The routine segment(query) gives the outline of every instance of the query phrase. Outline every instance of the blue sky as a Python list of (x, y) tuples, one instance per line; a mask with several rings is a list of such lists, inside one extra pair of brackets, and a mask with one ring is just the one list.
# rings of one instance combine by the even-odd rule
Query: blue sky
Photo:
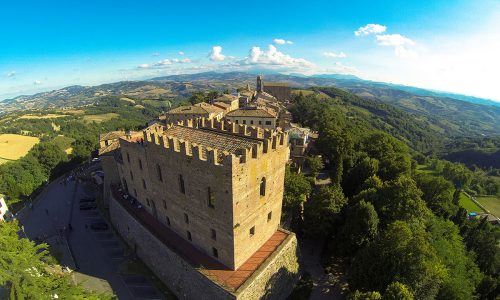
[(500, 43), (500, 1), (356, 1), (352, 3), (345, 1), (236, 1), (198, 2), (89, 0), (85, 1), (25, 1), (19, 0), (0, 4), (0, 99), (54, 89), (76, 84), (91, 85), (122, 80), (131, 80), (171, 74), (232, 70), (311, 74), (334, 73), (353, 74), (363, 78), (473, 95), (500, 101), (498, 82)]

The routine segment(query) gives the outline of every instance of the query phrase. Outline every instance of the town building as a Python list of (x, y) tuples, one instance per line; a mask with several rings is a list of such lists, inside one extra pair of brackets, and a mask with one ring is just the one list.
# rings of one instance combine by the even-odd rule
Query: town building
[(229, 105), (229, 111), (235, 110), (239, 108), (239, 100), (240, 96), (239, 93), (235, 93), (233, 94), (224, 94), (216, 98), (211, 102), (214, 103), (225, 103)]
[(286, 298), (297, 279), (298, 268), (296, 239), (293, 233), (280, 228), (281, 207), (283, 198), (285, 165), (289, 158), (288, 137), (287, 133), (222, 120), (202, 118), (198, 119), (154, 124), (139, 132), (128, 132), (120, 137), (117, 143), (112, 141), (100, 151), (105, 174), (116, 173), (108, 183), (110, 216), (114, 227), (137, 254), (180, 299), (281, 299)]
[(6, 221), (6, 220), (10, 214), (8, 208), (8, 207), (5, 201), (4, 195), (0, 194), (0, 221)]
[(280, 102), (286, 102), (291, 100), (291, 87), (287, 85), (289, 84), (276, 82), (272, 82), (270, 83), (266, 83), (264, 87), (264, 91), (272, 95), (277, 98)]
[(276, 128), (277, 116), (275, 112), (270, 109), (267, 109), (263, 107), (253, 107), (249, 106), (232, 111), (225, 115), (226, 119), (237, 124), (241, 124), (251, 126), (257, 126), (263, 128), (274, 129)]
[(200, 118), (211, 119), (215, 119), (219, 120), (223, 117), (225, 112), (222, 108), (206, 103), (199, 103), (194, 105), (188, 106), (181, 106), (174, 108), (169, 111), (163, 116), (160, 117), (160, 120), (170, 122), (176, 122), (191, 119)]

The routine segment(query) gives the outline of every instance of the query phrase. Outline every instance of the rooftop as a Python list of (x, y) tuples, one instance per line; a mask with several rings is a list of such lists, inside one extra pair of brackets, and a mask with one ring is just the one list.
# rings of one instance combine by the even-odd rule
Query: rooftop
[(174, 125), (163, 132), (164, 136), (172, 136), (182, 140), (188, 141), (206, 147), (214, 148), (220, 151), (226, 151), (230, 153), (236, 153), (238, 150), (243, 148), (248, 149), (261, 143), (261, 140), (256, 139), (213, 130), (205, 128), (194, 128)]
[(168, 114), (197, 114), (218, 113), (222, 112), (223, 110), (207, 103), (201, 103), (191, 106), (180, 106), (169, 111), (168, 110)]
[(231, 102), (239, 99), (238, 96), (233, 95), (229, 94), (224, 94), (213, 100), (216, 102)]
[(121, 136), (125, 135), (125, 132), (123, 131), (112, 131), (104, 134), (100, 134), (99, 136), (99, 140), (102, 141), (108, 140), (117, 139)]
[(282, 230), (276, 231), (273, 236), (260, 247), (241, 267), (236, 270), (231, 270), (212, 257), (202, 252), (196, 248), (189, 242), (183, 239), (172, 230), (160, 222), (152, 216), (143, 208), (138, 208), (130, 203), (124, 196), (123, 192), (114, 187), (112, 189), (114, 198), (136, 219), (157, 238), (162, 242), (170, 249), (182, 257), (189, 263), (203, 274), (220, 285), (227, 290), (234, 292), (252, 276), (253, 274), (278, 248), (289, 236), (289, 233)]
[(251, 107), (247, 107), (249, 108), (244, 108), (238, 109), (230, 112), (225, 116), (234, 117), (253, 117), (272, 118), (276, 118), (276, 115), (265, 109), (261, 108)]

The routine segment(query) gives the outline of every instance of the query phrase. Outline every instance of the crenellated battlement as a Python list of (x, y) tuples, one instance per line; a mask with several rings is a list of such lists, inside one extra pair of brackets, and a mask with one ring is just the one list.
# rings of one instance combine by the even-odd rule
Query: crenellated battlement
[(135, 143), (143, 146), (154, 145), (175, 153), (184, 155), (199, 161), (205, 161), (213, 165), (230, 166), (247, 163), (254, 159), (259, 159), (272, 152), (288, 146), (288, 138), (285, 132), (238, 124), (223, 120), (201, 118), (179, 121), (175, 123), (159, 124), (153, 124), (142, 131), (142, 136), (138, 136), (138, 132), (123, 138), (128, 142)]

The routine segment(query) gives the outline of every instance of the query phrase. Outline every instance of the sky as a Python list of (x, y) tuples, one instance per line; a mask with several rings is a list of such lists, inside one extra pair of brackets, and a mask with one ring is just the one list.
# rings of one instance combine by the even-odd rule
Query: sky
[(0, 100), (74, 85), (93, 85), (124, 80), (138, 80), (166, 75), (215, 71), (248, 71), (252, 72), (314, 75), (319, 74), (353, 74), (364, 79), (394, 83), (475, 96), (500, 101), (500, 0), (366, 1), (294, 1), (178, 1), (153, 0), (130, 1), (126, 0), (42, 1), (5, 0), (0, 5)]

